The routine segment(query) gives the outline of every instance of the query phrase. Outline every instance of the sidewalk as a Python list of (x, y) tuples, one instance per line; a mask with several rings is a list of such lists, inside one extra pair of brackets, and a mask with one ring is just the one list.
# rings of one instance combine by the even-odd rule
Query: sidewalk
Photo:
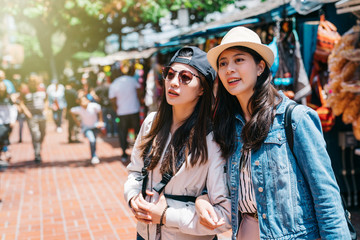
[[(119, 147), (117, 138), (109, 138), (99, 139), (97, 146), (97, 153), (102, 163), (94, 166), (90, 164), (90, 152), (87, 140), (81, 137), (82, 143), (67, 144), (67, 127), (63, 123), (63, 133), (56, 133), (54, 123), (48, 122), (46, 135), (42, 152), (43, 162), (39, 165), (35, 165), (30, 135), (26, 123), (24, 126), (23, 143), (18, 143), (18, 126), (15, 127), (11, 135), (11, 147), (12, 159), (10, 167), (5, 171), (0, 173), (0, 197), (2, 201), (0, 205), (0, 240), (66, 240), (81, 239), (104, 240), (112, 239), (125, 240), (136, 240), (136, 221), (123, 198), (123, 185), (127, 177), (126, 168), (120, 160), (121, 151)], [(220, 236), (220, 239), (230, 239), (230, 232)]]

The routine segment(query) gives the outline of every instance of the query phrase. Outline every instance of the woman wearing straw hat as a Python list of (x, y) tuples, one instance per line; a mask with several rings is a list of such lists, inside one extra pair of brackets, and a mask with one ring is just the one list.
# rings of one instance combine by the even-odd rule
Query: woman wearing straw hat
[[(292, 121), (295, 159), (287, 142), (284, 125), (285, 108), (292, 102), (281, 92), (277, 92), (271, 83), (270, 68), (275, 58), (270, 48), (263, 44), (256, 33), (245, 27), (237, 27), (230, 30), (224, 37), (220, 45), (210, 50), (207, 55), (209, 62), (218, 73), (219, 83), (214, 113), (214, 135), (222, 150), (222, 156), (228, 160), (228, 183), (231, 194), (231, 221), (233, 233), (232, 239), (250, 240), (257, 239), (350, 239), (340, 195), (322, 134), (321, 126), (317, 113), (306, 106), (300, 105), (293, 110)], [(212, 229), (218, 226), (213, 220), (216, 215), (204, 196), (197, 198), (196, 207), (202, 224)]]
[[(220, 149), (214, 140), (211, 131), (212, 84), (216, 74), (207, 60), (207, 56), (205, 52), (196, 47), (184, 47), (174, 54), (168, 66), (163, 68), (164, 92), (158, 112), (149, 114), (143, 123), (132, 153), (131, 162), (128, 167), (129, 175), (124, 187), (125, 198), (138, 221), (137, 228), (138, 234), (137, 239), (165, 239), (188, 240), (213, 239), (216, 233), (222, 232), (230, 229), (230, 204), (229, 193), (226, 186), (226, 175), (223, 170), (226, 162), (221, 156)], [(213, 230), (208, 229), (199, 223), (194, 204), (196, 197), (202, 193), (205, 186), (213, 194), (209, 194), (210, 200), (219, 216), (218, 224), (223, 223), (223, 227)]]

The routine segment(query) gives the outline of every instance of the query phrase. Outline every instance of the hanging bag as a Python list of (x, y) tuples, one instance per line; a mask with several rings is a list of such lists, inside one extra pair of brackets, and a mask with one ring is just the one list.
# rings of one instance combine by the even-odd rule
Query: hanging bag
[(337, 31), (337, 29), (335, 25), (325, 19), (325, 15), (323, 13), (320, 17), (320, 22), (318, 27), (317, 38), (316, 49), (314, 55), (314, 61), (319, 61), (325, 63), (327, 63), (327, 59), (335, 45), (336, 42), (340, 40), (341, 37)]
[(312, 93), (308, 98), (308, 103), (307, 105), (313, 109), (318, 113), (321, 123), (323, 131), (323, 132), (327, 132), (330, 131), (335, 124), (335, 116), (333, 113), (331, 108), (327, 106), (327, 103), (325, 99), (322, 80), (323, 78), (327, 78), (327, 76), (323, 76), (319, 70), (319, 64), (318, 62), (314, 62), (314, 66), (310, 77), (310, 83), (312, 87)]
[(315, 110), (318, 114), (322, 124), (323, 132), (327, 132), (331, 130), (335, 123), (335, 117), (333, 113), (331, 108), (327, 105), (325, 93), (323, 87), (328, 81), (328, 73), (327, 75), (328, 68), (327, 64), (328, 58), (335, 45), (341, 38), (339, 34), (335, 25), (325, 19), (325, 15), (323, 13), (320, 17), (320, 22), (318, 27), (316, 49), (313, 58), (313, 67), (310, 78), (310, 82), (312, 89), (312, 93), (307, 99), (307, 105)]

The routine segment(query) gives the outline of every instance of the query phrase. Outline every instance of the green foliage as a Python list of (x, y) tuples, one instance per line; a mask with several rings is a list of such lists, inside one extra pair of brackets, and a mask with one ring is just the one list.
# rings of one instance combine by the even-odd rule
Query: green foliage
[[(44, 59), (55, 56), (59, 66), (77, 52), (92, 52), (101, 48), (100, 42), (104, 40), (109, 34), (121, 34), (123, 27), (133, 27), (135, 32), (151, 24), (157, 31), (161, 30), (159, 23), (160, 18), (164, 17), (171, 14), (174, 19), (179, 8), (188, 8), (191, 16), (191, 23), (201, 21), (209, 13), (216, 11), (221, 11), (229, 4), (234, 3), (234, 0), (0, 0), (0, 20), (2, 13), (10, 14), (16, 19), (17, 23), (26, 22), (32, 25), (36, 32), (36, 35), (27, 36), (23, 29), (18, 29), (19, 33), (17, 41), (24, 45), (26, 56), (33, 54), (44, 57)], [(53, 40), (55, 32), (64, 36), (62, 43)], [(121, 23), (126, 19), (126, 24)], [(111, 18), (111, 22), (106, 21)]]
[(26, 51), (25, 52), (25, 58), (30, 58), (33, 56), (43, 57), (43, 55), (39, 43), (35, 37), (27, 34), (17, 33), (16, 36), (15, 36), (18, 42), (18, 43), (22, 45)]
[(33, 7), (25, 8), (23, 11), (24, 16), (25, 16), (29, 18), (36, 18), (42, 16), (44, 14), (45, 10), (44, 6), (38, 4), (37, 6)]
[[(28, 28), (17, 28), (18, 33), (16, 41), (20, 43), (24, 46), (26, 57), (39, 56), (44, 58), (46, 63), (50, 63), (50, 58), (55, 58), (59, 69), (67, 59), (70, 59), (74, 52), (83, 51), (87, 51), (91, 52), (98, 49), (99, 44), (107, 35), (107, 31), (108, 23), (103, 19), (99, 18), (104, 6), (104, 4), (111, 0), (12, 0), (0, 0), (0, 4), (3, 6), (0, 10), (0, 20), (3, 13), (13, 15), (18, 26), (25, 22), (31, 25), (34, 30), (35, 34), (30, 34), (25, 30)], [(51, 66), (48, 66), (49, 71)]]

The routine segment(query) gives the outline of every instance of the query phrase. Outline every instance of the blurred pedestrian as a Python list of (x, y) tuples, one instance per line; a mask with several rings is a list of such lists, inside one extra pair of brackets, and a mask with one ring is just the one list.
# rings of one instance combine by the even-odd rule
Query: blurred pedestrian
[(12, 101), (10, 98), (9, 94), (7, 92), (6, 86), (4, 82), (0, 82), (0, 153), (1, 157), (0, 161), (3, 161), (10, 162), (11, 158), (11, 155), (9, 145), (10, 145), (9, 136), (16, 121), (17, 115), (17, 110), (16, 106), (14, 106)]
[(47, 92), (49, 104), (50, 109), (52, 110), (53, 116), (54, 121), (56, 125), (56, 131), (59, 133), (63, 132), (62, 131), (62, 126), (61, 128), (62, 123), (62, 119), (63, 109), (66, 108), (65, 91), (65, 87), (61, 84), (59, 83), (57, 79), (53, 79), (51, 84), (47, 87)]
[(17, 73), (16, 73), (14, 74), (13, 75), (13, 82), (15, 89), (15, 94), (12, 94), (13, 97), (12, 100), (16, 104), (18, 112), (17, 118), (19, 125), (19, 138), (18, 142), (21, 143), (22, 141), (22, 136), (24, 123), (26, 120), (25, 114), (24, 114), (19, 106), (20, 98), (21, 92), (20, 94), (21, 85), (23, 84), (21, 75)]
[(156, 57), (155, 56), (151, 58), (151, 68), (147, 75), (146, 82), (146, 88), (144, 101), (147, 108), (147, 110), (148, 114), (152, 112), (157, 111), (160, 103), (162, 91), (161, 79), (162, 81), (161, 72), (161, 68), (160, 64), (156, 61)]
[[(221, 156), (219, 147), (213, 140), (211, 130), (212, 84), (216, 73), (211, 67), (206, 58), (206, 53), (196, 47), (184, 47), (175, 53), (168, 66), (163, 69), (164, 87), (164, 92), (158, 112), (151, 113), (146, 117), (136, 141), (128, 168), (129, 172), (128, 179), (124, 186), (124, 194), (126, 200), (138, 221), (137, 228), (138, 233), (137, 240), (173, 239), (180, 240), (214, 239), (215, 234), (228, 230), (230, 226), (230, 203), (229, 194), (226, 184), (226, 175), (224, 171), (225, 161)], [(211, 193), (210, 200), (214, 205), (219, 218), (217, 222), (220, 227), (216, 230), (210, 230), (201, 225), (198, 221), (199, 217), (195, 210), (194, 205), (195, 198), (201, 194), (205, 186)]]
[(94, 89), (95, 95), (95, 99), (101, 106), (103, 115), (103, 119), (105, 124), (106, 129), (107, 137), (113, 137), (118, 136), (118, 129), (116, 121), (116, 113), (112, 107), (111, 104), (109, 97), (109, 89), (110, 85), (104, 77), (101, 82), (98, 82), (98, 86)]
[(126, 162), (128, 158), (126, 151), (129, 145), (127, 138), (128, 138), (129, 129), (134, 129), (135, 135), (137, 135), (139, 131), (140, 125), (140, 119), (139, 115), (140, 107), (141, 86), (133, 76), (135, 71), (134, 66), (129, 62), (124, 62), (121, 66), (117, 63), (112, 66), (111, 71), (111, 78), (113, 81), (109, 88), (109, 98), (114, 109), (119, 119), (118, 126), (119, 138), (120, 146), (123, 152), (122, 157), (122, 161)]
[(31, 135), (33, 147), (34, 148), (35, 160), (36, 163), (40, 163), (42, 161), (41, 154), (41, 150), (43, 141), (45, 137), (46, 123), (45, 111), (47, 99), (47, 96), (45, 90), (42, 86), (42, 82), (38, 75), (34, 74), (31, 74), (28, 81), (28, 85), (25, 84), (21, 85), (20, 94), (20, 107), (24, 113), (26, 117), (27, 122)]
[[(96, 137), (99, 131), (99, 129), (104, 127), (104, 123), (102, 117), (101, 107), (99, 104), (91, 102), (84, 94), (79, 95), (79, 100), (80, 106), (72, 107), (70, 111), (74, 121), (77, 126), (81, 127), (82, 131), (89, 141), (90, 145), (91, 156), (91, 160), (90, 160), (92, 164), (96, 164), (100, 163), (100, 160), (96, 154)], [(78, 120), (77, 115), (80, 117), (80, 121)]]
[(78, 143), (80, 142), (78, 137), (79, 131), (79, 127), (76, 125), (72, 115), (70, 111), (72, 107), (78, 106), (78, 100), (77, 102), (78, 94), (76, 89), (77, 87), (77, 81), (76, 77), (69, 77), (65, 86), (65, 91), (64, 96), (66, 103), (67, 106), (66, 111), (66, 118), (68, 121), (68, 143)]
[(14, 85), (10, 80), (6, 79), (5, 72), (2, 70), (0, 70), (0, 82), (4, 82), (5, 83), (8, 94), (10, 94), (10, 95), (14, 93), (15, 93), (15, 89)]

